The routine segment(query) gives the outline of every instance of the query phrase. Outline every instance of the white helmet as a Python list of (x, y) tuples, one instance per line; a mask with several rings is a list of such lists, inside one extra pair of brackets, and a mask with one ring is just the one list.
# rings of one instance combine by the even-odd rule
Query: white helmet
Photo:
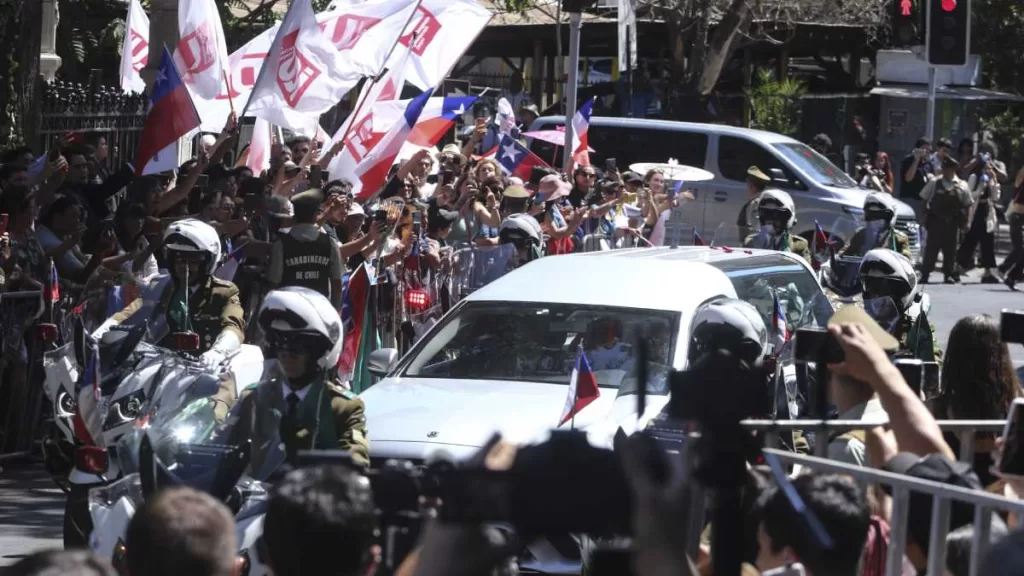
[(796, 224), (796, 213), (795, 204), (790, 195), (783, 191), (775, 189), (768, 189), (759, 194), (757, 205), (757, 211), (759, 219), (762, 225), (771, 222), (785, 222), (785, 230), (791, 230)]
[(322, 368), (331, 368), (337, 364), (343, 345), (343, 333), (341, 317), (327, 298), (318, 292), (308, 288), (292, 286), (270, 291), (265, 298), (257, 319), (259, 326), (267, 335), (272, 347), (275, 339), (290, 339), (301, 346), (305, 344), (318, 353), (317, 365)]
[(867, 196), (863, 205), (865, 221), (880, 220), (886, 221), (889, 227), (894, 227), (897, 220), (897, 214), (898, 208), (895, 200), (891, 195), (879, 192), (871, 192)]
[(860, 264), (859, 274), (863, 290), (863, 296), (865, 300), (872, 298), (889, 297), (903, 311), (907, 310), (917, 294), (918, 285), (912, 262), (901, 254), (887, 249), (879, 248), (868, 251), (864, 256)]
[(717, 349), (724, 349), (750, 364), (762, 359), (768, 355), (768, 335), (764, 319), (753, 305), (744, 301), (723, 296), (702, 304), (695, 313), (690, 329), (690, 338), (688, 352), (688, 360), (691, 365), (700, 357)]
[(165, 232), (163, 239), (165, 249), (169, 251), (204, 253), (208, 254), (204, 264), (206, 274), (212, 274), (218, 265), (221, 257), (221, 245), (220, 238), (216, 230), (208, 224), (197, 219), (184, 219), (172, 223)]
[(501, 224), (500, 229), (499, 236), (502, 242), (514, 242), (528, 240), (539, 246), (542, 240), (542, 232), (539, 224), (535, 218), (528, 214), (521, 213), (512, 215), (504, 219)]

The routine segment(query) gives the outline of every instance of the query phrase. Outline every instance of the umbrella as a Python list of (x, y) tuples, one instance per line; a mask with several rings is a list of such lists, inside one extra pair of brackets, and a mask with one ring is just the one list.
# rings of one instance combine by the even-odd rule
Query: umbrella
[[(524, 136), (536, 139), (559, 146), (564, 146), (565, 136), (564, 129), (555, 129), (553, 130), (540, 130), (522, 133)], [(592, 153), (596, 151), (588, 147), (588, 152)]]
[(666, 163), (635, 163), (630, 166), (630, 170), (640, 174), (645, 174), (649, 171), (654, 169), (661, 170), (667, 180), (689, 182), (697, 182), (713, 180), (714, 176), (711, 172), (695, 167), (680, 164), (672, 158)]

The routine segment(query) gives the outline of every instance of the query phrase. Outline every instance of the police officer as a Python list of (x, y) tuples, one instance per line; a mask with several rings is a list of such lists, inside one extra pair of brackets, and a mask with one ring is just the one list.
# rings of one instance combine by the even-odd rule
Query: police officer
[(542, 256), (543, 234), (540, 225), (534, 217), (524, 213), (510, 215), (502, 221), (499, 234), (499, 244), (513, 244), (516, 248), (516, 257), (512, 258), (509, 267), (514, 268), (534, 260)]
[[(872, 315), (877, 315), (870, 305), (874, 299), (889, 298), (895, 306), (897, 317), (891, 331), (900, 343), (900, 350), (903, 355), (926, 361), (939, 361), (942, 354), (934, 335), (934, 329), (927, 318), (927, 300), (920, 291), (912, 262), (902, 254), (883, 248), (877, 248), (867, 252), (862, 259), (859, 274), (865, 306)], [(888, 329), (884, 320), (893, 319), (876, 317), (880, 325)]]
[(793, 235), (791, 231), (796, 222), (795, 205), (790, 195), (780, 190), (769, 189), (763, 191), (756, 201), (758, 218), (761, 225), (761, 231), (755, 234), (749, 235), (744, 242), (744, 247), (784, 251), (791, 252), (802, 257), (810, 263), (811, 257), (807, 241), (801, 237)]
[(737, 223), (740, 238), (745, 238), (754, 232), (752, 223), (757, 213), (757, 201), (762, 192), (764, 191), (770, 182), (770, 178), (766, 175), (756, 166), (751, 166), (747, 172), (747, 177), (746, 181), (748, 193), (748, 199), (744, 204), (739, 213)]
[(921, 197), (925, 203), (925, 226), (928, 233), (923, 260), (920, 270), (922, 283), (928, 283), (930, 274), (934, 269), (940, 249), (942, 251), (944, 282), (948, 284), (960, 283), (960, 279), (956, 269), (956, 252), (960, 230), (967, 226), (967, 212), (973, 201), (966, 183), (957, 176), (959, 164), (953, 157), (945, 156), (942, 161), (942, 177), (929, 181), (922, 190)]
[(342, 302), (342, 262), (337, 242), (316, 223), (323, 196), (319, 189), (312, 189), (292, 197), (293, 213), (293, 225), (287, 234), (281, 234), (272, 246), (270, 263), (265, 278), (272, 288), (294, 286), (307, 287), (329, 298), (336, 308), (340, 309)]
[(884, 248), (895, 251), (910, 259), (912, 258), (908, 237), (894, 228), (897, 217), (897, 204), (890, 194), (878, 192), (873, 192), (867, 195), (864, 205), (865, 225), (857, 229), (851, 238), (849, 243), (840, 254), (850, 256), (863, 256), (865, 252), (875, 248)]
[(170, 334), (194, 331), (199, 337), (201, 360), (212, 370), (220, 366), (228, 355), (239, 348), (244, 338), (245, 322), (238, 289), (233, 283), (216, 278), (213, 273), (220, 261), (221, 245), (219, 236), (213, 227), (197, 219), (184, 219), (171, 224), (165, 232), (163, 241), (171, 274), (158, 279), (136, 300), (102, 324), (92, 335), (98, 339), (113, 326), (127, 321), (137, 313), (147, 315), (151, 325), (158, 326), (166, 320), (167, 336), (159, 345), (174, 347)]
[(257, 319), (271, 349), (276, 353), (277, 368), (269, 378), (243, 393), (239, 412), (250, 424), (254, 439), (252, 469), (261, 470), (278, 455), (276, 447), (283, 445), (285, 460), (294, 466), (299, 451), (313, 449), (338, 449), (350, 451), (353, 461), (365, 466), (369, 464), (369, 448), (363, 402), (332, 377), (343, 346), (343, 330), (340, 315), (326, 297), (308, 288), (293, 286), (272, 291), (266, 296)]

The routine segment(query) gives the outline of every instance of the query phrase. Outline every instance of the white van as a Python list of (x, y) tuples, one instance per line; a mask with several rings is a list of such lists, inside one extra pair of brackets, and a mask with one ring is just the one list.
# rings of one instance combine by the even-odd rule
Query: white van
[[(595, 151), (591, 156), (592, 165), (603, 169), (607, 160), (614, 159), (622, 172), (635, 162), (664, 162), (673, 157), (681, 164), (703, 168), (715, 175), (715, 180), (693, 184), (697, 201), (697, 210), (690, 205), (678, 212), (686, 224), (692, 226), (706, 239), (713, 238), (718, 245), (736, 245), (739, 241), (736, 223), (743, 204), (747, 201), (746, 174), (749, 166), (756, 166), (774, 179), (771, 186), (791, 193), (797, 208), (797, 233), (810, 240), (817, 221), (826, 232), (832, 232), (834, 224), (844, 218), (852, 219), (861, 215), (864, 200), (870, 190), (862, 189), (839, 168), (808, 146), (790, 137), (764, 131), (722, 125), (611, 117), (593, 117), (590, 122), (589, 145)], [(897, 228), (908, 235), (916, 259), (920, 244), (919, 229), (913, 208), (897, 200), (899, 209)], [(529, 144), (532, 151), (547, 162), (561, 163), (560, 149), (549, 143), (535, 139)], [(529, 130), (551, 130), (564, 125), (564, 117), (550, 116), (537, 119)], [(835, 232), (842, 237), (853, 231), (847, 226), (835, 226)]]

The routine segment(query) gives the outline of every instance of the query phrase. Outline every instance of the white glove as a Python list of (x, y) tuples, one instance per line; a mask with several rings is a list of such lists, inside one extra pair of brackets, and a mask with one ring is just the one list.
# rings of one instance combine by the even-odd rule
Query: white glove
[(212, 349), (200, 355), (200, 361), (205, 369), (209, 371), (219, 371), (221, 365), (224, 361), (226, 357), (225, 353), (216, 349)]

